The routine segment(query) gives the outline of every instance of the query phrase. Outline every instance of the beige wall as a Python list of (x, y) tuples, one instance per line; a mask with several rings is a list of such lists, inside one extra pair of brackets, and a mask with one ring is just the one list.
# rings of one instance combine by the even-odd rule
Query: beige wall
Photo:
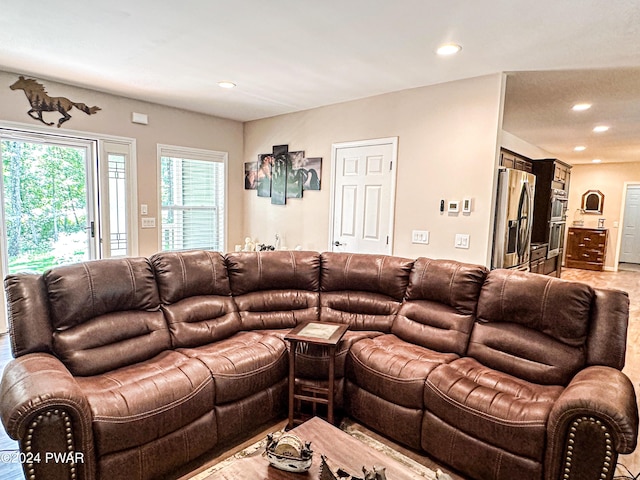
[[(267, 198), (258, 198), (255, 191), (244, 191), (244, 232), (261, 242), (272, 243), (276, 233), (282, 235), (285, 246), (324, 251), (328, 249), (329, 239), (331, 160), (332, 143), (398, 136), (399, 141), (397, 174), (394, 254), (411, 257), (453, 258), (474, 263), (486, 264), (490, 256), (497, 146), (501, 120), (503, 75), (488, 76), (398, 92), (251, 122), (245, 123), (245, 162), (256, 161), (258, 154), (270, 152), (273, 145), (288, 144), (291, 151), (304, 150), (308, 157), (323, 157), (322, 190), (317, 192), (304, 192), (304, 199), (289, 199), (286, 206), (272, 206)], [(439, 212), (440, 199), (461, 201), (465, 197), (472, 197), (473, 213), (455, 215)], [(415, 245), (410, 242), (412, 229), (428, 230), (431, 234), (429, 245)], [(470, 248), (466, 250), (454, 248), (455, 233), (470, 233)]]
[[(149, 216), (158, 217), (157, 169), (156, 148), (161, 143), (229, 152), (229, 230), (227, 247), (232, 250), (247, 234), (261, 242), (272, 243), (275, 233), (281, 233), (284, 246), (323, 250), (328, 248), (331, 163), (331, 143), (397, 136), (399, 140), (394, 254), (415, 257), (451, 258), (486, 264), (490, 255), (496, 158), (502, 106), (503, 75), (497, 74), (489, 76), (404, 91), (243, 124), (232, 121), (47, 81), (43, 82), (52, 96), (61, 96), (103, 108), (99, 113), (90, 117), (79, 111), (72, 110), (73, 119), (64, 125), (71, 130), (136, 138), (137, 144), (138, 178), (138, 202), (149, 205)], [(267, 198), (256, 198), (256, 191), (243, 191), (243, 162), (254, 161), (259, 153), (269, 152), (276, 144), (288, 144), (291, 150), (305, 150), (308, 156), (323, 157), (322, 191), (306, 192), (303, 200), (290, 199), (286, 206), (272, 206)], [(42, 125), (26, 116), (29, 105), (22, 91), (13, 91), (8, 88), (17, 78), (17, 74), (0, 72), (0, 121), (19, 122), (27, 126)], [(469, 214), (441, 214), (438, 209), (440, 199), (461, 201), (464, 196), (473, 198), (473, 212)], [(139, 229), (139, 254), (148, 255), (158, 250), (157, 229)], [(412, 229), (423, 229), (431, 231), (430, 245), (411, 245), (410, 238)], [(470, 233), (470, 250), (461, 250), (453, 247), (455, 233)], [(133, 111), (149, 114), (149, 126), (142, 126), (130, 123)]]
[(621, 228), (621, 217), (625, 192), (625, 182), (640, 184), (640, 161), (631, 163), (614, 163), (579, 165), (572, 166), (571, 175), (570, 195), (568, 205), (568, 225), (578, 218), (576, 214), (576, 209), (580, 208), (582, 196), (586, 191), (593, 189), (600, 190), (605, 196), (603, 215), (585, 214), (583, 218), (586, 227), (597, 227), (599, 218), (605, 218), (605, 226), (609, 231), (607, 250), (605, 261), (605, 268), (609, 270), (617, 268), (616, 261), (616, 256)]
[[(159, 217), (157, 181), (157, 143), (229, 152), (229, 188), (228, 197), (229, 213), (228, 236), (229, 242), (241, 236), (241, 222), (243, 207), (242, 183), (243, 123), (210, 116), (60, 84), (52, 81), (42, 80), (50, 96), (62, 96), (78, 102), (99, 106), (102, 110), (91, 117), (73, 108), (69, 113), (73, 116), (60, 130), (54, 126), (49, 129), (54, 133), (68, 129), (78, 131), (135, 138), (137, 142), (138, 186), (138, 202), (149, 206), (149, 216)], [(25, 113), (31, 108), (22, 90), (11, 91), (8, 87), (17, 80), (18, 74), (0, 72), (0, 121), (20, 122), (26, 127), (43, 125), (32, 119)], [(150, 255), (158, 250), (158, 233), (157, 229), (139, 229), (139, 255)], [(147, 127), (131, 123), (131, 112), (146, 113), (150, 119)], [(44, 116), (51, 121), (58, 118), (52, 112)]]
[[(322, 250), (328, 249), (332, 143), (397, 136), (399, 140), (394, 255), (452, 258), (487, 264), (490, 253), (497, 144), (532, 158), (551, 156), (544, 151), (500, 130), (502, 102), (503, 75), (488, 76), (409, 90), (252, 122), (242, 123), (42, 80), (50, 94), (101, 107), (99, 114), (88, 116), (75, 109), (70, 112), (74, 118), (64, 125), (70, 130), (135, 138), (137, 142), (138, 180), (138, 202), (149, 205), (149, 215), (158, 218), (157, 164), (157, 143), (229, 152), (229, 217), (228, 250), (249, 235), (262, 242), (272, 243), (275, 233), (280, 233), (286, 246)], [(242, 162), (255, 161), (258, 154), (268, 152), (276, 144), (289, 144), (291, 150), (305, 150), (308, 156), (323, 157), (322, 191), (306, 193), (302, 200), (290, 199), (286, 206), (272, 206), (267, 199), (256, 197), (255, 191), (243, 191)], [(625, 182), (640, 182), (640, 163), (623, 164), (577, 165), (572, 168), (569, 224), (585, 190), (599, 188), (606, 196), (604, 217), (611, 232), (606, 265), (613, 269), (619, 229), (612, 227), (620, 218)], [(0, 71), (0, 121), (20, 123), (26, 127), (43, 125), (27, 116), (28, 104), (23, 92), (8, 89), (19, 75)], [(468, 196), (473, 198), (473, 212), (469, 215), (441, 214), (438, 209), (440, 199), (459, 200)], [(139, 229), (140, 255), (149, 255), (158, 250), (158, 229)], [(430, 245), (416, 245), (409, 243), (412, 229), (423, 229), (431, 231)], [(468, 250), (454, 249), (453, 243), (455, 233), (470, 233), (472, 247)], [(149, 114), (149, 126), (130, 123), (133, 111)], [(584, 215), (587, 226), (596, 226), (598, 216)], [(61, 131), (52, 126), (51, 133)]]

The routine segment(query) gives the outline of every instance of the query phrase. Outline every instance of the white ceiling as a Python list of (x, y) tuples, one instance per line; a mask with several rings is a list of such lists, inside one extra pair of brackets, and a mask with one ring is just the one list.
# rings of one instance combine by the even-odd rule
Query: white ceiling
[[(504, 129), (571, 162), (587, 161), (587, 150), (578, 158), (569, 151), (576, 143), (589, 143), (589, 155), (596, 152), (605, 161), (639, 161), (640, 5), (639, 0), (446, 0), (227, 0), (188, 0), (181, 2), (162, 0), (111, 0), (103, 2), (83, 0), (3, 1), (0, 17), (0, 69), (233, 119), (247, 121), (389, 92), (500, 72), (518, 72), (508, 82)], [(612, 128), (597, 151), (586, 128), (598, 121), (609, 123)], [(566, 114), (573, 101), (589, 101), (594, 104), (588, 121)], [(433, 52), (439, 44), (452, 41), (463, 45), (463, 51), (454, 57), (437, 57)], [(237, 88), (227, 91), (216, 86), (222, 79), (236, 82)], [(577, 75), (558, 70), (591, 70)]]
[[(603, 163), (640, 161), (640, 66), (633, 68), (599, 69), (566, 71), (520, 72), (507, 75), (503, 128), (512, 133), (572, 164), (591, 163), (593, 159), (600, 159)], [(591, 102), (592, 108), (577, 113), (570, 108), (578, 102)], [(593, 128), (598, 125), (610, 126), (609, 130), (603, 133), (594, 133)], [(580, 145), (587, 148), (581, 152), (574, 152), (574, 147)]]

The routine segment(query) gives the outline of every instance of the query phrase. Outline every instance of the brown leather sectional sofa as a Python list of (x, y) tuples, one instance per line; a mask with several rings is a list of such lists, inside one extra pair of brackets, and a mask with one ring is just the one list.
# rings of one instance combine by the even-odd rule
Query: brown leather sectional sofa
[[(621, 371), (624, 364), (629, 303), (625, 293), (537, 275), (464, 264), (453, 261), (313, 252), (219, 253), (192, 251), (156, 254), (152, 257), (102, 260), (55, 268), (42, 275), (17, 274), (6, 278), (14, 359), (6, 368), (1, 385), (1, 417), (8, 434), (21, 442), (27, 479), (158, 479), (224, 441), (231, 441), (266, 421), (285, 416), (287, 397), (287, 345), (282, 338), (293, 325), (310, 320), (348, 323), (349, 329), (337, 353), (338, 401), (353, 418), (408, 446), (422, 451), (474, 479), (612, 479), (618, 454), (635, 450), (638, 430), (638, 412), (633, 385)], [(300, 382), (326, 382), (327, 358), (311, 349), (298, 356), (297, 373)], [(52, 461), (50, 452), (72, 452), (62, 461)]]

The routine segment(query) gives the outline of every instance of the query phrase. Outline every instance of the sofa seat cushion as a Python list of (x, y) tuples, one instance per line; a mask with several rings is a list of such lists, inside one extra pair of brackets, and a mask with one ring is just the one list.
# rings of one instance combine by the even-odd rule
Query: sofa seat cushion
[(466, 357), (438, 367), (431, 372), (427, 379), (424, 398), (426, 409), (445, 422), (471, 436), (515, 454), (527, 457), (537, 461), (543, 461), (547, 418), (551, 409), (563, 390), (561, 386), (537, 385), (484, 366), (472, 358)]
[(165, 351), (149, 360), (91, 377), (76, 377), (78, 384), (85, 393), (93, 415), (94, 437), (99, 456), (139, 446), (158, 439), (187, 425), (211, 411), (214, 397), (214, 387), (209, 370), (200, 362), (174, 351)]
[[(328, 379), (329, 363), (329, 352), (327, 347), (303, 342), (298, 342), (298, 347), (296, 355), (296, 379), (318, 380), (321, 381)], [(353, 331), (347, 330), (337, 346), (335, 354), (335, 378), (340, 379), (344, 377), (345, 371), (345, 359), (353, 343), (366, 338), (372, 338), (383, 334), (381, 332), (373, 331)], [(257, 330), (261, 333), (278, 337), (283, 341), (291, 329), (287, 328), (285, 329), (275, 329)], [(286, 342), (288, 350), (290, 347), (290, 343)]]
[(276, 336), (257, 331), (240, 332), (227, 339), (204, 346), (191, 349), (179, 349), (178, 351), (190, 357), (196, 358), (205, 364), (213, 376), (215, 387), (215, 404), (218, 405), (239, 400), (266, 389), (288, 376), (288, 361), (285, 343)]
[(354, 384), (348, 380), (345, 380), (344, 391), (344, 399), (345, 407), (350, 416), (376, 431), (394, 440), (415, 450), (419, 451), (421, 447), (421, 426), (424, 413), (423, 409), (408, 408), (381, 398)]
[(437, 366), (457, 359), (459, 355), (441, 353), (403, 341), (391, 333), (355, 342), (349, 352), (347, 360), (346, 373), (348, 379), (358, 386), (388, 401), (404, 407), (418, 409), (424, 408), (424, 391), (426, 378)]

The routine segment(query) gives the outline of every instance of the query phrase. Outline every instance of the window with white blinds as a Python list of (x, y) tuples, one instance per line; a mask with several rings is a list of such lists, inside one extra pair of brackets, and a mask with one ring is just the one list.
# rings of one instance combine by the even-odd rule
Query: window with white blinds
[(159, 145), (160, 194), (161, 198), (161, 249), (165, 251), (170, 250), (202, 249), (220, 251), (225, 251), (226, 219), (226, 187), (227, 153)]

